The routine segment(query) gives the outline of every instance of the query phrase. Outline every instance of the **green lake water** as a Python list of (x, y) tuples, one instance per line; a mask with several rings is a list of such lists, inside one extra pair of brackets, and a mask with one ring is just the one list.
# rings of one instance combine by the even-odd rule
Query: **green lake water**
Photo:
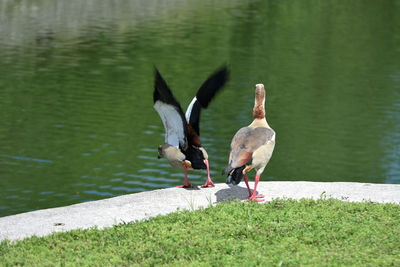
[[(2, 0), (0, 4), (0, 216), (106, 198), (131, 193), (175, 186), (183, 183), (184, 171), (172, 168), (164, 159), (157, 160), (157, 146), (164, 142), (162, 123), (152, 104), (154, 65), (159, 69), (184, 109), (207, 76), (224, 63), (230, 66), (231, 79), (225, 88), (202, 114), (200, 126), (202, 141), (209, 154), (213, 182), (225, 182), (221, 172), (228, 160), (230, 141), (237, 130), (251, 122), (255, 83), (264, 83), (267, 91), (266, 108), (267, 120), (277, 134), (274, 154), (261, 179), (265, 181), (294, 181), (299, 180), (332, 182), (345, 181), (375, 183), (400, 183), (400, 1), (349, 1), (345, 0), (267, 1), (212, 1), (208, 0), (178, 1), (94, 1), (69, 0), (49, 1), (20, 1)], [(206, 171), (189, 171), (189, 181), (199, 186), (206, 181)]]

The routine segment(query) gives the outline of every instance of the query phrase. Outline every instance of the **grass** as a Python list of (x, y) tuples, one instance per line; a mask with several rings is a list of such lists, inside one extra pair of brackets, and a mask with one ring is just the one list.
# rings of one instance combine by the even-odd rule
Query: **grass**
[(34, 237), (13, 243), (5, 241), (0, 244), (0, 266), (29, 265), (51, 266), (58, 265), (85, 265), (90, 266), (117, 265), (121, 266), (132, 265), (163, 265), (216, 266), (227, 265), (240, 266), (244, 265), (251, 266), (259, 265), (268, 266), (297, 266), (301, 265), (328, 266), (352, 265), (357, 266), (400, 266), (400, 206), (395, 204), (353, 203), (342, 202), (334, 199), (308, 200), (275, 200), (266, 204), (230, 202), (192, 212), (183, 211), (164, 216), (159, 216), (146, 221), (125, 224), (102, 230), (93, 229), (54, 234), (43, 238)]

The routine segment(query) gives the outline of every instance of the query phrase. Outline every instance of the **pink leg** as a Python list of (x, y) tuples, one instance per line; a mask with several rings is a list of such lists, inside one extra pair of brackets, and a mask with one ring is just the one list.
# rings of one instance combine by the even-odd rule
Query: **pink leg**
[(255, 186), (252, 194), (247, 201), (256, 201), (260, 202), (264, 201), (264, 196), (260, 194), (259, 196), (256, 192), (256, 188), (258, 184), (260, 176), (261, 175), (257, 173), (255, 179)]
[(249, 193), (249, 197), (251, 197), (252, 192), (251, 191), (248, 184), (248, 179), (246, 175), (243, 175), (243, 178), (248, 189)]
[(202, 188), (209, 187), (213, 187), (215, 186), (210, 177), (209, 166), (208, 160), (204, 160), (204, 162), (207, 168), (207, 180), (205, 184), (201, 186)]
[(181, 165), (183, 166), (185, 173), (185, 181), (183, 185), (176, 186), (179, 188), (190, 188), (194, 187), (189, 183), (187, 176), (187, 168), (185, 164)]

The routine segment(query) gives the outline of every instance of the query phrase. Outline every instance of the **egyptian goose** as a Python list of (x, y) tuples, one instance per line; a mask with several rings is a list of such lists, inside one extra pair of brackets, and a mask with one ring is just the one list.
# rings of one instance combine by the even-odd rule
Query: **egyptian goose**
[(161, 118), (165, 129), (165, 144), (158, 146), (158, 158), (165, 157), (170, 164), (174, 167), (183, 168), (185, 172), (185, 180), (184, 184), (177, 187), (192, 187), (188, 180), (187, 174), (187, 170), (194, 169), (207, 169), (207, 182), (200, 187), (214, 186), (210, 176), (209, 169), (208, 156), (200, 141), (200, 132), (199, 128), (200, 112), (202, 108), (207, 108), (210, 102), (216, 94), (224, 85), (228, 79), (229, 74), (227, 67), (222, 67), (209, 77), (202, 85), (189, 105), (185, 115), (180, 105), (176, 100), (173, 95), (167, 84), (157, 69), (155, 69), (155, 85), (153, 97), (154, 101), (154, 107)]
[[(234, 136), (231, 143), (231, 149), (229, 159), (229, 165), (223, 170), (223, 174), (229, 174), (225, 183), (238, 185), (243, 177), (249, 192), (249, 197), (248, 201), (263, 201), (264, 196), (256, 193), (256, 190), (260, 177), (271, 157), (275, 146), (275, 132), (268, 124), (265, 117), (265, 92), (263, 84), (257, 84), (255, 91), (255, 104), (253, 110), (254, 121), (249, 126), (241, 128)], [(250, 171), (253, 167), (256, 171), (254, 191), (252, 193), (249, 187), (246, 172)], [(252, 160), (251, 164), (245, 165), (251, 160)]]

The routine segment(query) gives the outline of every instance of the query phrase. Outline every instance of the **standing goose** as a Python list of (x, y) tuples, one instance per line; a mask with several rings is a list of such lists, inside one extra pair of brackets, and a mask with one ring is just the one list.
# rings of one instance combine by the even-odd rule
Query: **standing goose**
[[(255, 103), (253, 111), (254, 120), (249, 126), (241, 128), (234, 136), (231, 143), (231, 149), (229, 159), (229, 165), (223, 170), (223, 174), (229, 174), (225, 183), (238, 185), (243, 177), (249, 192), (249, 197), (248, 201), (263, 201), (264, 196), (256, 193), (256, 190), (260, 177), (271, 157), (275, 146), (275, 132), (268, 124), (265, 117), (265, 92), (263, 84), (257, 84), (255, 91)], [(248, 180), (246, 173), (253, 168), (256, 170), (255, 183), (253, 192), (249, 189)], [(245, 165), (251, 160), (252, 160), (251, 164)]]
[(165, 144), (158, 146), (158, 158), (165, 157), (172, 166), (178, 168), (183, 168), (185, 172), (185, 180), (184, 184), (177, 187), (192, 187), (187, 178), (187, 169), (207, 169), (207, 182), (200, 187), (215, 186), (210, 177), (207, 151), (202, 146), (199, 135), (200, 135), (199, 124), (201, 108), (207, 108), (212, 99), (227, 81), (229, 72), (226, 67), (222, 67), (209, 77), (202, 85), (188, 107), (185, 115), (180, 105), (176, 100), (173, 95), (167, 84), (157, 69), (155, 69), (155, 85), (153, 97), (154, 101), (154, 107), (161, 118), (165, 129)]

